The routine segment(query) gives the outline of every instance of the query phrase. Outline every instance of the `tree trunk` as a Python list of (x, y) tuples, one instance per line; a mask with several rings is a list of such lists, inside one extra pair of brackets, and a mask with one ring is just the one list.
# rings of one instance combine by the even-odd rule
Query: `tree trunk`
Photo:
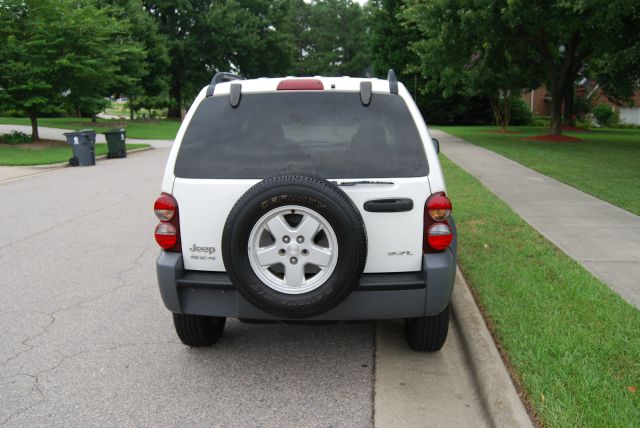
[(182, 92), (181, 83), (178, 81), (174, 81), (170, 89), (170, 98), (173, 102), (170, 103), (168, 111), (168, 118), (182, 119)]
[(495, 122), (496, 126), (500, 127), (503, 131), (506, 131), (510, 122), (510, 113), (511, 103), (510, 92), (508, 96), (496, 97), (491, 97), (490, 103), (494, 117)]
[(568, 82), (567, 82), (564, 93), (564, 125), (576, 127), (574, 104), (575, 88), (574, 79)]
[(129, 105), (130, 115), (130, 119), (132, 122), (135, 118), (135, 112), (133, 104), (133, 96), (131, 95), (128, 96), (129, 101), (128, 103)]
[(29, 117), (31, 122), (32, 132), (31, 138), (33, 142), (35, 142), (39, 140), (38, 126), (37, 121), (37, 117), (35, 114), (31, 113), (30, 112)]
[(563, 57), (560, 68), (556, 62), (556, 55), (542, 32), (538, 40), (539, 41), (540, 51), (547, 64), (549, 73), (548, 78), (549, 87), (551, 94), (551, 120), (550, 133), (553, 135), (562, 135), (562, 107), (565, 96), (567, 86), (571, 86), (571, 91), (573, 94), (573, 81), (575, 74), (574, 69), (577, 69), (576, 51), (580, 40), (580, 33), (575, 30), (566, 46), (561, 44)]
[(91, 118), (91, 122), (95, 124), (96, 122), (97, 124), (97, 115), (96, 113), (92, 113)]
[(552, 84), (551, 95), (551, 114), (550, 133), (554, 135), (561, 135), (562, 131), (562, 108), (563, 96), (562, 91), (558, 87), (557, 81)]

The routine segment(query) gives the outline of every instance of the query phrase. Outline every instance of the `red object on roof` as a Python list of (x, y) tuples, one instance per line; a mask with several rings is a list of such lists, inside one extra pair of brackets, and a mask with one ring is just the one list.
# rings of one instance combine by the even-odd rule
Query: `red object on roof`
[(280, 81), (277, 87), (277, 90), (324, 90), (323, 84), (320, 80), (316, 79), (289, 79)]

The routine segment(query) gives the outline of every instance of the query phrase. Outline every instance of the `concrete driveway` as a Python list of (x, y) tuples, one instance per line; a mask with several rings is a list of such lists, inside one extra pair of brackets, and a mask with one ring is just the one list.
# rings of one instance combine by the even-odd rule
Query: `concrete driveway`
[(0, 426), (286, 426), (363, 427), (374, 425), (381, 426), (485, 426), (487, 420), (454, 324), (450, 338), (442, 352), (430, 355), (411, 353), (401, 339), (402, 325), (397, 322), (380, 323), (377, 330), (372, 323), (316, 326), (250, 325), (229, 321), (224, 338), (212, 349), (192, 349), (182, 345), (175, 336), (169, 312), (163, 306), (156, 286), (154, 262), (158, 252), (152, 234), (156, 221), (152, 211), (168, 150), (166, 146), (120, 159), (100, 161), (95, 167), (66, 168), (0, 184), (0, 294)]

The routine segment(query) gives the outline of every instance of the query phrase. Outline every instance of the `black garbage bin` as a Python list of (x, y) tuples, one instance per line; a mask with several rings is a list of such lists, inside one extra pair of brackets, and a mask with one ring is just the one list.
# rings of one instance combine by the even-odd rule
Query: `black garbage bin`
[(107, 142), (108, 148), (107, 158), (126, 158), (126, 133), (125, 129), (112, 129), (104, 133)]
[(64, 134), (67, 140), (67, 142), (72, 148), (73, 152), (73, 156), (69, 161), (70, 166), (88, 166), (95, 165), (95, 151), (96, 131), (89, 129), (85, 129), (79, 131), (67, 133)]

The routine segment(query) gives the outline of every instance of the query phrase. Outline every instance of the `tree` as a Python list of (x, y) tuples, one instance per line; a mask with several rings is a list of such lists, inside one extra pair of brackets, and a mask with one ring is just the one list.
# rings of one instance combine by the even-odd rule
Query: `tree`
[[(637, 84), (639, 59), (638, 51), (640, 16), (636, 2), (631, 0), (602, 0), (580, 1), (550, 0), (532, 2), (523, 0), (489, 0), (481, 2), (462, 0), (446, 3), (442, 0), (419, 1), (409, 0), (408, 18), (417, 12), (435, 9), (439, 12), (446, 12), (439, 19), (438, 27), (448, 31), (435, 31), (440, 41), (444, 43), (462, 33), (474, 38), (483, 46), (499, 43), (510, 60), (505, 65), (517, 65), (522, 72), (543, 81), (551, 94), (551, 133), (561, 134), (563, 101), (567, 99), (573, 100), (573, 84), (580, 70), (586, 65), (587, 73), (602, 76), (615, 76), (613, 86), (629, 88)], [(459, 28), (449, 25), (449, 20), (459, 18), (465, 25)]]
[(287, 73), (292, 68), (295, 51), (293, 35), (288, 31), (290, 27), (287, 21), (290, 6), (289, 1), (283, 0), (270, 1), (266, 0), (237, 0), (237, 2), (226, 2), (226, 19), (220, 22), (233, 22), (231, 49), (229, 57), (230, 61), (243, 76), (251, 78), (260, 77), (278, 76)]
[(95, 100), (105, 96), (118, 70), (112, 59), (117, 54), (115, 48), (109, 43), (123, 28), (120, 23), (110, 17), (108, 8), (97, 8), (90, 0), (4, 0), (0, 8), (0, 101), (4, 106), (26, 114), (31, 120), (33, 140), (39, 140), (37, 120), (41, 114), (61, 111), (70, 105), (93, 109), (100, 103)]
[(307, 56), (309, 47), (308, 34), (310, 30), (309, 25), (309, 18), (311, 11), (311, 5), (303, 0), (289, 0), (284, 24), (282, 28), (291, 37), (293, 46), (293, 54), (291, 68), (286, 74), (301, 76), (305, 74), (305, 67), (304, 63)]
[(419, 62), (417, 68), (426, 80), (426, 90), (432, 92), (441, 92), (445, 98), (456, 94), (468, 97), (486, 97), (489, 101), (496, 125), (504, 129), (509, 125), (512, 99), (519, 95), (521, 89), (530, 84), (530, 77), (519, 67), (519, 59), (529, 50), (524, 46), (520, 47), (523, 52), (513, 52), (509, 46), (510, 41), (502, 28), (492, 25), (497, 12), (491, 8), (485, 8), (474, 11), (467, 9), (469, 0), (434, 0), (427, 2), (411, 2), (403, 14), (405, 25), (414, 25), (422, 37), (410, 43), (410, 47), (417, 55)]
[(369, 63), (367, 44), (367, 31), (365, 14), (361, 6), (348, 0), (319, 0), (313, 2), (306, 7), (298, 2), (294, 7), (301, 19), (307, 19), (306, 25), (303, 21), (298, 25), (297, 38), (295, 42), (298, 52), (298, 59), (295, 66), (296, 74), (307, 75), (341, 75), (362, 76)]
[(201, 88), (209, 81), (216, 71), (233, 71), (252, 77), (283, 73), (291, 67), (294, 50), (292, 40), (282, 29), (288, 3), (283, 0), (272, 1), (262, 0), (231, 0), (227, 1), (205, 0), (178, 1), (168, 0), (148, 0), (143, 3), (147, 11), (157, 20), (161, 33), (167, 38), (171, 62), (169, 68), (169, 78), (171, 105), (169, 109), (169, 117), (180, 118), (183, 106)]
[(140, 0), (109, 0), (105, 2), (112, 6), (112, 15), (116, 20), (127, 23), (127, 31), (120, 34), (117, 40), (112, 41), (120, 46), (120, 54), (114, 59), (120, 71), (115, 78), (114, 85), (111, 89), (111, 93), (122, 94), (129, 98), (130, 118), (133, 120), (138, 109), (142, 107), (158, 108), (168, 106), (168, 69), (170, 62), (166, 37), (159, 32), (157, 22), (145, 10)]
[(370, 33), (369, 41), (369, 49), (374, 76), (385, 77), (389, 69), (393, 69), (401, 80), (408, 82), (414, 78), (414, 74), (412, 70), (419, 61), (417, 55), (408, 48), (410, 44), (419, 41), (419, 33), (414, 25), (408, 25), (401, 19), (402, 6), (404, 2), (400, 0), (372, 0), (366, 5), (369, 9), (367, 21)]
[[(222, 65), (224, 59), (220, 53), (220, 47), (225, 41), (225, 34), (212, 34), (211, 29), (207, 24), (207, 15), (212, 5), (212, 0), (182, 0), (177, 2), (173, 0), (147, 0), (143, 3), (146, 11), (156, 20), (160, 33), (164, 35), (168, 43), (170, 62), (168, 73), (170, 105), (168, 116), (174, 118), (181, 118), (184, 99), (183, 92), (195, 92), (195, 82), (199, 82), (199, 87), (210, 75), (209, 64), (213, 63)], [(219, 45), (213, 43), (214, 36), (218, 39)]]

